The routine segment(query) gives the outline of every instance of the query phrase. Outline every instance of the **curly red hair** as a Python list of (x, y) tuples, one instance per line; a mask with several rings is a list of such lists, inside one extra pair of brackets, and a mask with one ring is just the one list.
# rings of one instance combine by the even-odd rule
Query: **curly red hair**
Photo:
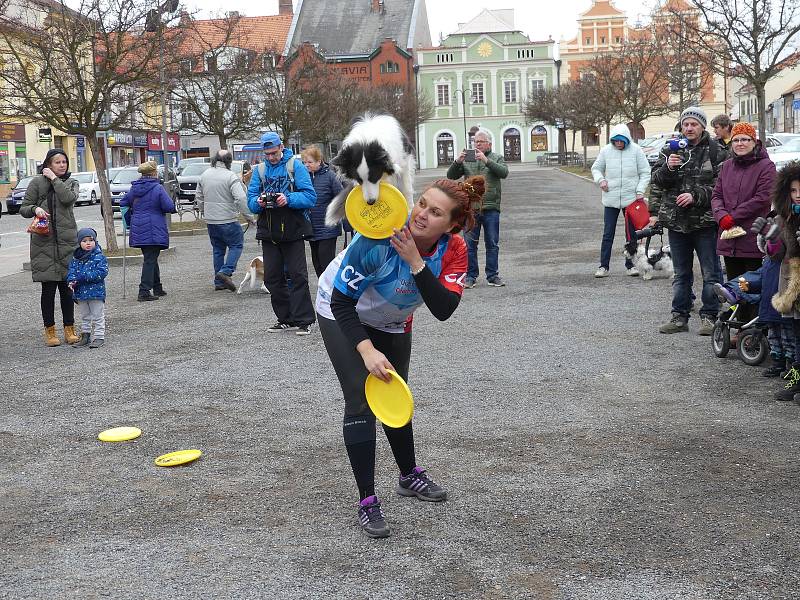
[(477, 212), (482, 204), (485, 191), (485, 178), (481, 176), (472, 176), (463, 181), (456, 181), (448, 179), (439, 179), (430, 184), (427, 189), (435, 188), (449, 197), (455, 204), (451, 214), (452, 219), (456, 224), (452, 232), (457, 233), (463, 230), (471, 230), (475, 225)]

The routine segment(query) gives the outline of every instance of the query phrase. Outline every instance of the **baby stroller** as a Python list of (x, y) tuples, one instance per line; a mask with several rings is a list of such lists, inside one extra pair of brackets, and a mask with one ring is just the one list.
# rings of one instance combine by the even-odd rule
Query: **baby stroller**
[(756, 271), (747, 272), (734, 280), (715, 285), (715, 292), (723, 304), (712, 332), (712, 346), (716, 357), (724, 358), (729, 352), (732, 345), (731, 330), (737, 332), (736, 350), (739, 357), (746, 365), (757, 366), (765, 360), (769, 352), (769, 345), (767, 335), (767, 326), (759, 322), (758, 315), (745, 322), (740, 318), (744, 306), (749, 305), (759, 306), (760, 301), (761, 279), (761, 267)]

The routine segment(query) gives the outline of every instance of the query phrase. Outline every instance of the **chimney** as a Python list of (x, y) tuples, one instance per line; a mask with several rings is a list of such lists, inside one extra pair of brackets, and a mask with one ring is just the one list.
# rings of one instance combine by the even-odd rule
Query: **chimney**
[(279, 0), (279, 15), (293, 15), (293, 5), (292, 0)]

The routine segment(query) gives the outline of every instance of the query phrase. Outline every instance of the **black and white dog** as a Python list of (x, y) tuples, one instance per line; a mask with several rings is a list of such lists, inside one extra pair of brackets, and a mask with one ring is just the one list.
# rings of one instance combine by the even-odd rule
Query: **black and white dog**
[(626, 258), (630, 258), (643, 280), (651, 280), (658, 277), (671, 278), (674, 274), (674, 270), (669, 245), (663, 243), (659, 249), (649, 248), (649, 239), (647, 245), (643, 242), (635, 245), (636, 251), (631, 253), (632, 247), (626, 244), (625, 249), (623, 253)]
[(413, 206), (413, 180), (416, 167), (413, 148), (409, 139), (396, 119), (389, 115), (378, 115), (366, 113), (355, 121), (338, 154), (330, 161), (339, 178), (344, 182), (344, 189), (330, 203), (326, 212), (326, 225), (335, 226), (345, 215), (345, 200), (354, 186), (361, 185), (364, 197), (369, 205), (377, 201), (380, 181), (385, 178), (403, 194), (407, 201), (409, 209)]

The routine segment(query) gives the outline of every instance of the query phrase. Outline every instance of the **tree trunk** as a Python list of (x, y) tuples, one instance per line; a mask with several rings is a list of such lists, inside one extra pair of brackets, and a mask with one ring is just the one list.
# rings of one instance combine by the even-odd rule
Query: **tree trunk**
[(227, 140), (227, 136), (226, 136), (222, 134), (218, 134), (218, 142), (219, 140), (220, 149), (228, 149)]
[(112, 252), (118, 250), (118, 246), (116, 238), (116, 233), (113, 218), (113, 213), (109, 183), (105, 166), (105, 157), (101, 156), (99, 147), (97, 141), (96, 132), (85, 135), (86, 142), (89, 146), (94, 161), (100, 187), (101, 197), (101, 212), (103, 219), (106, 241), (106, 245), (105, 249)]
[(756, 92), (757, 98), (759, 136), (762, 140), (766, 139), (767, 122), (766, 113), (765, 90), (765, 84), (760, 82), (758, 83), (754, 83), (754, 87)]
[(606, 139), (605, 142), (606, 144), (610, 143), (610, 127), (611, 121), (609, 120), (605, 122), (605, 130), (606, 136), (605, 134)]
[(575, 141), (577, 132), (573, 128), (572, 133), (572, 150), (570, 151), (574, 152), (575, 150)]

